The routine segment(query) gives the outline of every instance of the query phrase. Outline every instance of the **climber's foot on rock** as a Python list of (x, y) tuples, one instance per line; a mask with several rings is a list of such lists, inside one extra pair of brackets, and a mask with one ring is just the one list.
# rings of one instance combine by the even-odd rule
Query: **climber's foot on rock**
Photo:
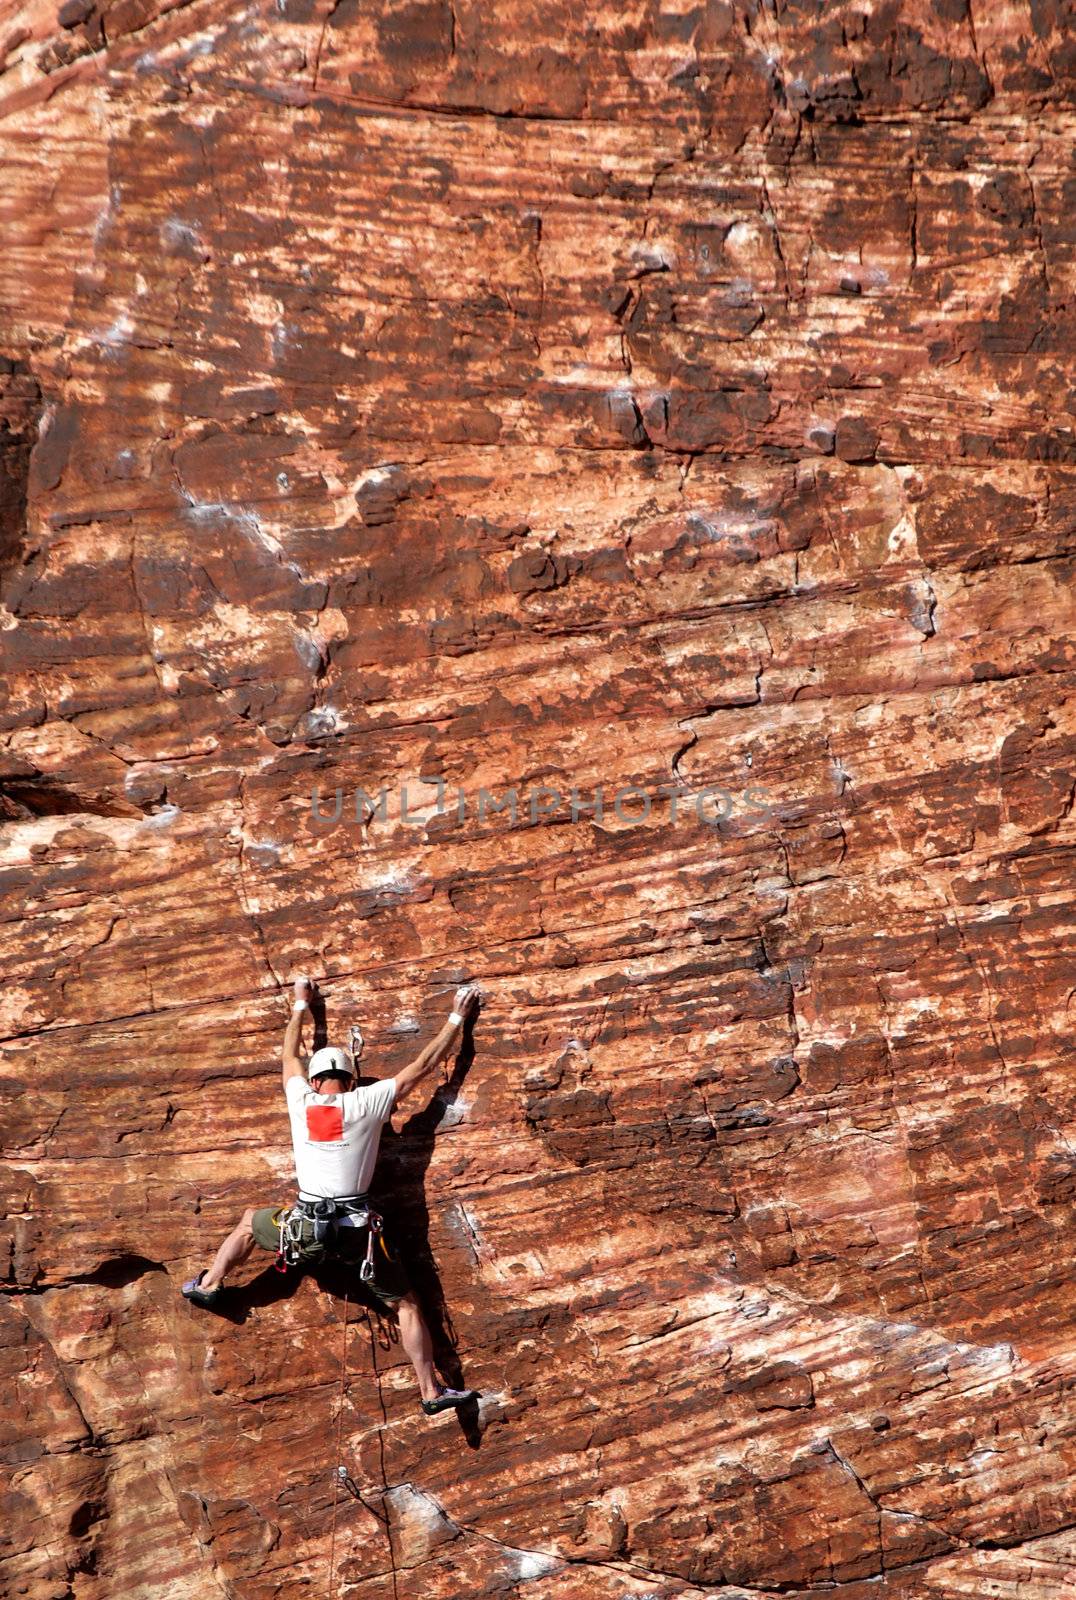
[(206, 1274), (204, 1269), (194, 1278), (183, 1284), (182, 1289), (182, 1295), (194, 1304), (207, 1309), (213, 1309), (219, 1302), (223, 1289), (223, 1285), (217, 1285), (211, 1288), (203, 1288), (202, 1284)]
[(445, 1410), (459, 1407), (471, 1401), (479, 1399), (479, 1392), (471, 1389), (457, 1390), (442, 1384), (438, 1386), (437, 1397), (421, 1402), (422, 1411), (427, 1415), (435, 1415)]

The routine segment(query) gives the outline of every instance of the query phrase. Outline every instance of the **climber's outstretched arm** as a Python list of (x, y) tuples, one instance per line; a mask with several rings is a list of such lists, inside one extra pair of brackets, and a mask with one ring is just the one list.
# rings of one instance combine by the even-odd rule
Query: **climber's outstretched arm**
[(396, 1087), (395, 1104), (399, 1102), (415, 1085), (430, 1074), (451, 1052), (458, 1042), (464, 1023), (476, 1008), (479, 996), (477, 986), (467, 985), (457, 990), (454, 1001), (454, 1009), (438, 1033), (403, 1070), (395, 1075)]
[(303, 1025), (309, 1013), (309, 1006), (312, 995), (312, 986), (306, 978), (298, 978), (294, 984), (295, 997), (292, 1012), (286, 1028), (282, 1050), (282, 1081), (285, 1087), (291, 1077), (304, 1075), (299, 1053)]

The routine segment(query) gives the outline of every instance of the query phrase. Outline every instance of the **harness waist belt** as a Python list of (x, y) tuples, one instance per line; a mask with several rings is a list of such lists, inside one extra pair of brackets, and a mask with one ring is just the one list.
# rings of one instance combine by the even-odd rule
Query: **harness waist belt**
[(338, 1196), (317, 1196), (300, 1190), (298, 1192), (299, 1201), (312, 1204), (325, 1199), (341, 1205), (368, 1201), (369, 1196), (367, 1192), (357, 1194)]
[(301, 1190), (295, 1209), (299, 1214), (309, 1217), (318, 1226), (361, 1228), (369, 1224), (373, 1214), (366, 1194), (331, 1197), (307, 1197)]

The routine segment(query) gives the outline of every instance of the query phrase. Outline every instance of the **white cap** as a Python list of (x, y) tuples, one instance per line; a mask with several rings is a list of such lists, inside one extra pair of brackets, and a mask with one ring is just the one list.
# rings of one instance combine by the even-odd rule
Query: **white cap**
[(311, 1057), (308, 1068), (308, 1077), (311, 1081), (320, 1076), (331, 1074), (341, 1074), (351, 1077), (355, 1076), (352, 1059), (348, 1052), (341, 1048), (328, 1046), (315, 1051)]

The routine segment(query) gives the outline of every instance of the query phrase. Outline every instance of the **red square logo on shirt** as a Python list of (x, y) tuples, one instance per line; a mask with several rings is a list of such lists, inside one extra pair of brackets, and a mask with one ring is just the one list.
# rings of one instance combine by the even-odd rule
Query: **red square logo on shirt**
[(342, 1112), (339, 1106), (321, 1105), (309, 1105), (306, 1109), (306, 1121), (308, 1137), (312, 1141), (324, 1142), (341, 1140), (343, 1136), (343, 1123)]

